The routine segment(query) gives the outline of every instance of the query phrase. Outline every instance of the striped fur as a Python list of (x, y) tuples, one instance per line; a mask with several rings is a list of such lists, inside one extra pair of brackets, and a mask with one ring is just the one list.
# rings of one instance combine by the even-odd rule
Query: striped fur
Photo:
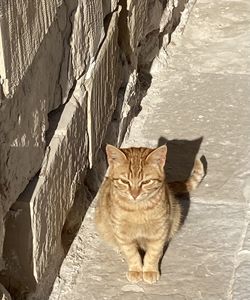
[(171, 191), (176, 195), (178, 194), (189, 193), (195, 190), (198, 186), (202, 180), (205, 175), (204, 167), (200, 159), (196, 159), (194, 163), (193, 169), (189, 178), (184, 182), (174, 182), (168, 183), (168, 185)]
[[(180, 189), (180, 183), (177, 183), (169, 188), (165, 180), (164, 166), (167, 152), (167, 148), (165, 145), (155, 149), (145, 148), (135, 148), (119, 149), (111, 145), (107, 145), (107, 155), (109, 166), (106, 176), (98, 194), (98, 200), (95, 217), (96, 227), (101, 236), (116, 249), (122, 251), (128, 263), (128, 268), (127, 277), (129, 281), (136, 282), (143, 280), (148, 283), (155, 283), (159, 278), (159, 272), (158, 265), (163, 252), (164, 245), (172, 238), (179, 228), (181, 219), (181, 208), (170, 189), (175, 188)], [(187, 191), (195, 188), (202, 177), (202, 172), (201, 163), (197, 162), (195, 166), (192, 174), (185, 184), (181, 183)], [(139, 253), (138, 249), (143, 249), (145, 252), (143, 262)]]

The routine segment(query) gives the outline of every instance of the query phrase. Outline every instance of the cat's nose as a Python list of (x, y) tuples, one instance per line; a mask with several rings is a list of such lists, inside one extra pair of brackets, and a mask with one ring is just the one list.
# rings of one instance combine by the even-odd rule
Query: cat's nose
[(136, 199), (140, 193), (140, 189), (138, 188), (134, 188), (136, 189), (132, 189), (131, 192), (130, 192), (133, 198)]

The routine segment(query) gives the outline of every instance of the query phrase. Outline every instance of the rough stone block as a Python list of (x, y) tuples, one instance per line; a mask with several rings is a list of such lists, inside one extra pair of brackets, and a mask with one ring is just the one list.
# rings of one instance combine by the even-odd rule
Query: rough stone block
[[(30, 67), (22, 78), (22, 82), (15, 88), (15, 93), (12, 98), (4, 98), (0, 99), (0, 139), (1, 143), (0, 176), (0, 195), (3, 206), (3, 216), (7, 212), (10, 206), (14, 203), (29, 181), (38, 171), (41, 167), (46, 142), (45, 135), (48, 125), (47, 115), (52, 110), (59, 106), (72, 84), (68, 79), (68, 66), (61, 64), (65, 59), (67, 49), (65, 46), (65, 40), (68, 34), (68, 28), (62, 21), (66, 16), (66, 8), (63, 4), (57, 12), (57, 21), (51, 24), (49, 33), (44, 37), (42, 42)], [(61, 83), (61, 78), (67, 78), (66, 83)]]
[(77, 9), (74, 16), (73, 23), (73, 29), (71, 41), (72, 57), (72, 61), (74, 76), (77, 79), (86, 71), (90, 63), (94, 61), (100, 45), (104, 37), (103, 16), (103, 11), (102, 4), (101, 0), (89, 0), (87, 6), (85, 0), (81, 0), (78, 4)]
[(0, 299), (3, 300), (11, 300), (11, 297), (7, 290), (3, 287), (1, 283), (0, 284)]
[(139, 43), (143, 36), (146, 21), (148, 5), (148, 0), (144, 1), (129, 0), (127, 1), (128, 19), (128, 28), (130, 35), (130, 46), (132, 50), (132, 51), (136, 51)]
[(74, 196), (74, 185), (76, 184), (78, 173), (82, 172), (87, 166), (87, 148), (88, 146), (86, 136), (86, 94), (82, 91), (80, 96), (77, 101), (73, 98), (70, 102), (66, 104), (54, 136), (49, 145), (47, 155), (43, 163), (40, 175), (41, 185), (37, 184), (37, 188), (34, 192), (30, 203), (31, 213), (31, 225), (34, 236), (33, 244), (34, 250), (33, 254), (34, 274), (37, 280), (39, 280), (48, 266), (50, 260), (56, 252), (61, 242), (61, 232), (68, 213), (73, 204)]
[(118, 0), (102, 0), (103, 12), (104, 17), (111, 13), (112, 12), (117, 8), (118, 4)]
[(160, 23), (163, 12), (163, 5), (162, 1), (156, 0), (150, 0), (148, 1), (147, 14), (144, 28), (143, 35), (144, 36), (145, 36), (149, 33), (155, 30), (158, 30), (160, 26)]
[[(11, 268), (10, 273), (14, 274), (18, 269), (13, 261), (13, 257), (17, 257), (17, 262), (23, 264), (24, 266), (19, 267), (20, 272), (24, 272), (25, 276), (16, 275), (17, 278), (25, 279), (24, 287), (33, 288), (46, 272), (47, 268), (58, 263), (58, 256), (61, 260), (63, 251), (61, 240), (62, 230), (69, 211), (73, 204), (74, 200), (75, 185), (77, 184), (78, 178), (87, 166), (88, 162), (87, 157), (87, 150), (88, 144), (86, 131), (87, 127), (86, 120), (86, 109), (87, 105), (86, 94), (81, 82), (79, 82), (71, 99), (65, 106), (59, 119), (60, 119), (52, 138), (47, 148), (39, 176), (35, 177), (22, 194), (18, 201), (14, 204), (12, 212), (18, 215), (18, 209), (22, 208), (23, 223), (28, 220), (25, 228), (20, 222), (6, 222), (6, 237), (11, 236), (11, 241), (5, 245), (6, 249), (11, 249), (11, 253), (5, 253), (5, 259)], [(11, 228), (15, 227), (15, 231), (10, 232)], [(21, 240), (17, 237), (22, 236)], [(19, 206), (17, 210), (16, 205)]]
[(118, 75), (119, 51), (117, 40), (118, 34), (118, 20), (119, 12), (114, 12), (108, 26), (106, 36), (95, 62), (93, 62), (92, 66), (87, 75), (85, 83), (88, 95), (88, 132), (90, 144), (89, 147), (89, 158), (91, 165), (95, 158), (97, 151), (100, 147), (106, 131), (108, 124), (115, 109), (116, 105), (118, 89), (120, 84), (120, 80)]
[(2, 269), (4, 264), (3, 265), (2, 256), (2, 251), (4, 239), (4, 230), (3, 213), (2, 204), (0, 200), (0, 270)]
[(5, 223), (6, 233), (4, 241), (3, 256), (5, 263), (4, 267), (1, 271), (0, 277), (0, 281), (8, 288), (14, 287), (15, 289), (20, 291), (20, 294), (24, 293), (30, 289), (35, 289), (36, 281), (33, 275), (32, 250), (32, 239), (31, 220), (28, 196), (31, 197), (37, 182), (37, 176), (29, 185), (25, 191), (25, 192), (20, 195), (19, 200), (14, 203), (5, 218)]
[[(119, 24), (123, 33), (123, 38), (121, 40), (122, 47), (125, 51), (126, 55), (130, 58), (132, 66), (135, 67), (137, 66), (138, 55), (141, 54), (140, 60), (139, 64), (145, 65), (150, 63), (157, 54), (159, 50), (160, 44), (159, 36), (161, 20), (164, 8), (162, 1), (157, 0), (137, 1), (131, 0), (126, 3), (127, 14), (123, 14), (123, 19), (126, 19), (127, 33), (124, 29), (125, 20)], [(172, 13), (173, 7), (169, 7), (169, 4), (167, 6)]]
[(32, 62), (43, 39), (47, 33), (56, 16), (57, 12), (63, 1), (61, 0), (52, 0), (40, 1), (41, 0), (28, 1), (22, 0), (18, 1), (13, 0), (9, 1), (1, 1), (0, 6), (0, 16), (1, 20), (0, 37), (1, 41), (0, 46), (0, 77), (2, 81), (3, 89), (4, 94), (8, 97), (13, 96), (16, 88), (21, 81), (25, 73)]

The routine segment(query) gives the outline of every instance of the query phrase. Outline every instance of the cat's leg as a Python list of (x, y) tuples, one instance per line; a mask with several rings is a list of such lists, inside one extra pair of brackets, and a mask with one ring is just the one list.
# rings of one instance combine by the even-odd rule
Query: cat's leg
[(95, 227), (97, 231), (104, 241), (111, 246), (114, 250), (118, 252), (119, 250), (119, 246), (117, 242), (116, 238), (114, 234), (112, 225), (110, 222), (110, 218), (109, 214), (105, 205), (100, 205), (96, 207), (95, 214)]
[(165, 242), (166, 241), (160, 240), (149, 240), (147, 243), (147, 249), (144, 257), (143, 268), (143, 280), (146, 282), (151, 284), (155, 282), (159, 279), (160, 275), (159, 270), (159, 261), (161, 257), (163, 254), (163, 250)]
[(141, 281), (142, 279), (142, 262), (141, 257), (138, 251), (137, 244), (133, 241), (130, 242), (122, 244), (120, 244), (120, 248), (124, 254), (127, 262), (128, 264), (128, 271), (126, 274), (127, 279), (131, 282), (135, 283)]

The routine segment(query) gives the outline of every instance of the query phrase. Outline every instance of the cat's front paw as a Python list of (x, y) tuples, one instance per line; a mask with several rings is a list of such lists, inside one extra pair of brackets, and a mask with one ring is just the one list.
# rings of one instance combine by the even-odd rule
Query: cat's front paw
[(158, 271), (144, 271), (143, 274), (143, 280), (148, 283), (151, 284), (152, 284), (159, 280), (160, 276), (160, 275)]
[(133, 283), (136, 283), (142, 280), (142, 272), (140, 271), (128, 271), (126, 274), (126, 276), (128, 280), (129, 281)]

